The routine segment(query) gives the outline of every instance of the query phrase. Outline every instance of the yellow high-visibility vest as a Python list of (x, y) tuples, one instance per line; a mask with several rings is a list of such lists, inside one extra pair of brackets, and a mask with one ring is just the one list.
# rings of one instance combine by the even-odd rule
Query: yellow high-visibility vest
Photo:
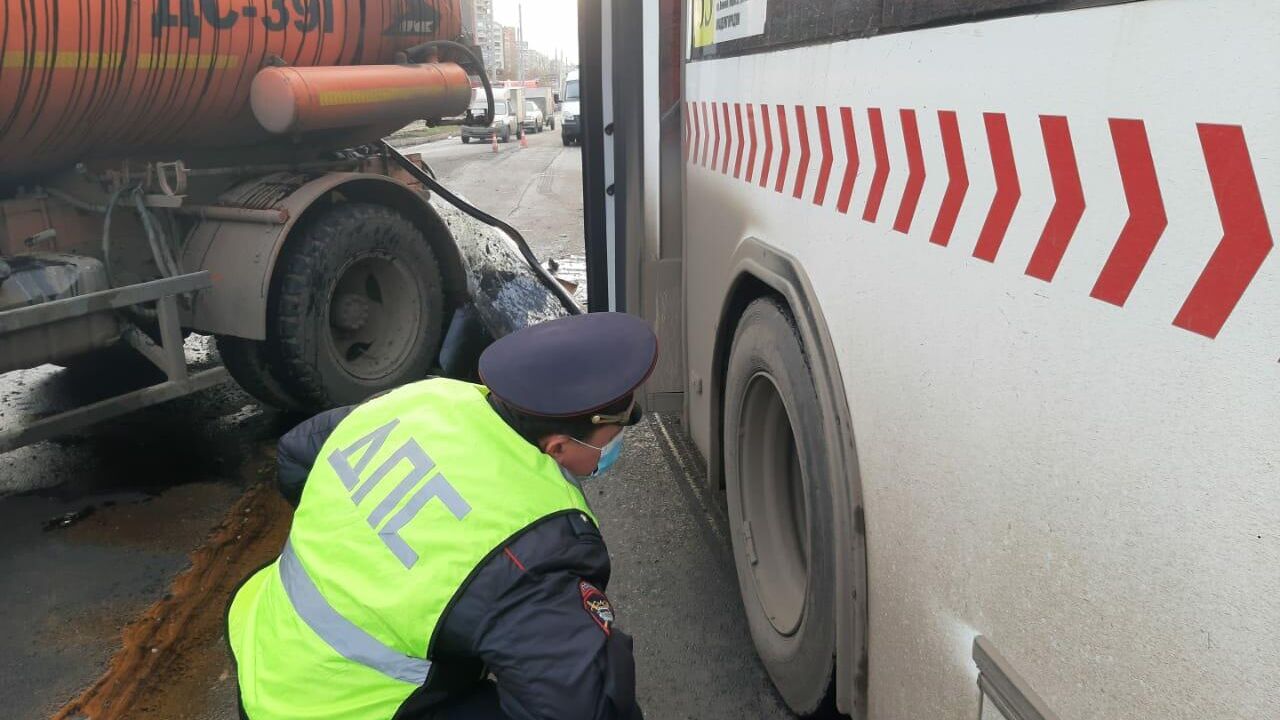
[(431, 379), (407, 386), (359, 406), (332, 432), (311, 470), (281, 558), (252, 576), (235, 595), (228, 616), (228, 635), (236, 662), (242, 702), (251, 720), (300, 720), (328, 718), (387, 720), (430, 675), (432, 642), (443, 616), (477, 569), (530, 526), (556, 514), (581, 513), (594, 519), (581, 492), (553, 460), (518, 435), (489, 406), (485, 387), (444, 379)]

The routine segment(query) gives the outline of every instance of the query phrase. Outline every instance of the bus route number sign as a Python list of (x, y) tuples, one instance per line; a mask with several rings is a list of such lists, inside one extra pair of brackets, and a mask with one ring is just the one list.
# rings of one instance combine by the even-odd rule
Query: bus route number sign
[(759, 35), (764, 32), (765, 20), (767, 13), (767, 0), (691, 0), (693, 23), (693, 46), (697, 48), (709, 46), (721, 42)]

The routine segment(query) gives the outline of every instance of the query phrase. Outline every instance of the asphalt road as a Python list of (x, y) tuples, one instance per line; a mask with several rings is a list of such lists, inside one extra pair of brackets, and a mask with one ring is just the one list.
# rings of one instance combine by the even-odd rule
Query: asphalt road
[[(0, 457), (0, 584), (7, 611), (0, 614), (0, 704), (9, 718), (101, 716), (107, 703), (130, 705), (130, 717), (234, 719), (235, 684), (220, 628), (226, 597), (239, 578), (277, 553), (288, 526), (287, 510), (259, 484), (272, 478), (274, 439), (297, 420), (261, 406), (232, 385), (140, 412), (72, 438), (32, 446)], [(721, 497), (706, 491), (699, 461), (682, 440), (676, 418), (651, 418), (631, 433), (621, 461), (609, 476), (588, 482), (587, 491), (612, 552), (615, 573), (608, 591), (622, 627), (635, 637), (640, 700), (649, 718), (785, 718), (785, 713), (754, 654), (739, 605)], [(562, 146), (558, 130), (529, 136), (528, 147), (441, 141), (417, 148), (447, 186), (523, 230), (540, 259), (582, 256), (580, 148)], [(0, 428), (25, 415), (43, 413), (126, 386), (135, 378), (94, 375), (87, 377), (50, 367), (0, 376)], [(193, 337), (187, 353), (196, 362), (216, 362), (205, 341)]]

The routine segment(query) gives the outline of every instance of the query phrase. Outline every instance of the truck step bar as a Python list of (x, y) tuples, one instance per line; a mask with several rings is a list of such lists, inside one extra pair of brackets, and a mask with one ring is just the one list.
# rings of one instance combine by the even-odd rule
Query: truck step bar
[(229, 379), (226, 368), (218, 367), (191, 374), (186, 365), (177, 302), (177, 295), (211, 287), (212, 281), (209, 271), (201, 271), (50, 302), (0, 313), (0, 336), (17, 331), (107, 310), (114, 310), (146, 302), (156, 301), (160, 335), (158, 344), (145, 334), (132, 327), (125, 332), (125, 340), (166, 374), (166, 381), (81, 407), (29, 422), (0, 434), (0, 453), (69, 433), (97, 422), (213, 387)]

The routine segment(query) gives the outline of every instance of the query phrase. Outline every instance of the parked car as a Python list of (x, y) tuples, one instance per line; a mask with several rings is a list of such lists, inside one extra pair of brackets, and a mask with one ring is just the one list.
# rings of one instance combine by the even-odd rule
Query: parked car
[(558, 94), (548, 87), (538, 87), (536, 88), (525, 88), (523, 91), (526, 99), (535, 103), (542, 112), (545, 126), (550, 129), (555, 130), (555, 117), (557, 110)]
[[(521, 124), (511, 105), (505, 101), (494, 101), (494, 121), (488, 126), (462, 125), (461, 137), (462, 143), (468, 143), (473, 139), (485, 141), (491, 140), (495, 135), (499, 141), (504, 143), (509, 142), (512, 137), (518, 137)], [(468, 112), (471, 117), (479, 117), (485, 114), (487, 107), (486, 103), (473, 104)]]
[(537, 104), (532, 101), (526, 100), (524, 105), (525, 111), (525, 115), (522, 127), (528, 132), (541, 133), (544, 126), (544, 116), (542, 111)]

